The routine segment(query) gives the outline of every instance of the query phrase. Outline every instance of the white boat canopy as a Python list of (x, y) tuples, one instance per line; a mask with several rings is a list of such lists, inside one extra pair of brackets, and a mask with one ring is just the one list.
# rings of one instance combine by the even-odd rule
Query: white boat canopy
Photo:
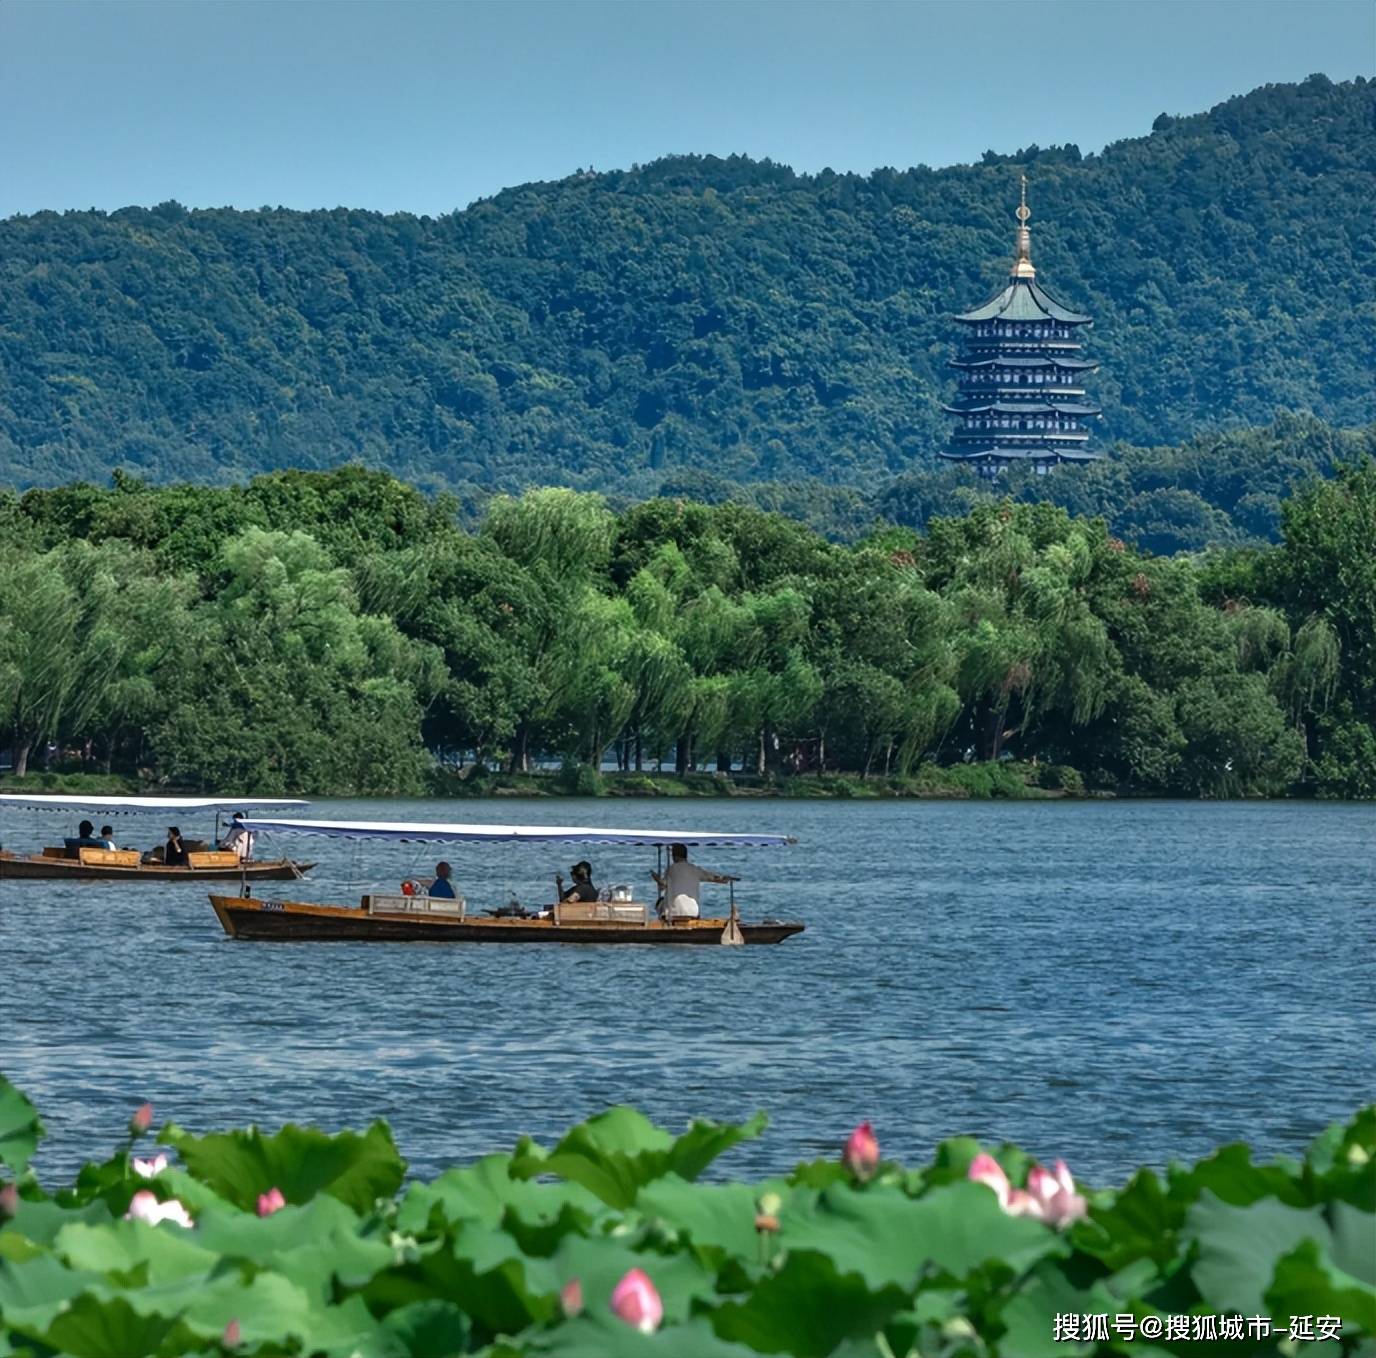
[(291, 808), (308, 806), (309, 802), (297, 799), (275, 798), (219, 798), (112, 796), (84, 796), (73, 794), (20, 794), (0, 793), (0, 810), (7, 806), (23, 809), (61, 811), (73, 813), (87, 812), (114, 813), (195, 811), (246, 811), (257, 808)]
[(425, 822), (381, 822), (244, 818), (243, 825), (252, 832), (287, 832), (358, 840), (369, 839), (431, 843), (485, 842), (490, 843), (537, 843), (566, 842), (657, 847), (672, 845), (724, 847), (775, 847), (797, 842), (790, 836), (763, 834), (544, 826), (518, 826)]

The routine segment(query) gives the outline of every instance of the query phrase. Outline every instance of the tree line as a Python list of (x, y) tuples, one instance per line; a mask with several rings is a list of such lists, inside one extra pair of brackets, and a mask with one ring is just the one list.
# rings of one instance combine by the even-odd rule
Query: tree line
[(1368, 459), (1306, 484), (1281, 505), (1282, 543), (1166, 558), (1140, 552), (1095, 519), (1046, 503), (982, 502), (960, 517), (933, 518), (925, 534), (888, 524), (845, 546), (794, 521), (747, 505), (662, 498), (614, 511), (600, 495), (555, 488), (493, 499), (476, 528), (463, 527), (454, 502), (362, 468), (263, 475), (242, 488), (154, 487), (121, 476), (106, 490), (83, 483), (0, 498), (0, 720), (18, 773), (55, 755), (163, 785), (233, 792), (420, 793), (446, 756), (519, 770), (541, 755), (596, 769), (609, 757), (633, 772), (663, 759), (682, 772), (706, 766), (757, 776), (841, 770), (865, 776), (1005, 757), (1076, 769), (1093, 785), (1138, 794), (1376, 796), (1376, 464)]

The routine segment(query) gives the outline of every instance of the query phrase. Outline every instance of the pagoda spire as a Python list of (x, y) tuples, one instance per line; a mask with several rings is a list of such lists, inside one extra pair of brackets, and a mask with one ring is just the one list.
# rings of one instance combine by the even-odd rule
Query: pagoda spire
[(1016, 235), (1016, 255), (1010, 277), (1033, 279), (1036, 272), (1030, 257), (1030, 229), (1026, 226), (1031, 214), (1026, 201), (1027, 176), (1023, 172), (1020, 177), (1021, 187), (1021, 201), (1015, 213), (1019, 223)]

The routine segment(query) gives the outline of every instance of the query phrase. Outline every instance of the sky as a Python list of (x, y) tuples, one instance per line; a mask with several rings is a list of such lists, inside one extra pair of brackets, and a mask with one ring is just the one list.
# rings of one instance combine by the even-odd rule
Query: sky
[(1265, 83), (1372, 75), (1376, 59), (1376, 4), (1369, 0), (637, 0), (97, 0), (0, 0), (0, 214), (179, 201), (189, 206), (351, 207), (438, 215), (512, 185), (690, 152), (766, 156), (804, 171), (953, 164), (1031, 144), (1075, 142), (1087, 153), (1121, 137), (1145, 135), (1157, 113), (1194, 113)]

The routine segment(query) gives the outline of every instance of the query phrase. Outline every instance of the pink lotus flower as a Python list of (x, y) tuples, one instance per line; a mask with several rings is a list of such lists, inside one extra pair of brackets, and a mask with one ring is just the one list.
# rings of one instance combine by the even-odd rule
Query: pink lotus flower
[(880, 1155), (879, 1144), (869, 1121), (863, 1121), (853, 1131), (848, 1139), (842, 1157), (843, 1163), (859, 1180), (864, 1181), (872, 1177), (879, 1164)]
[(570, 1319), (580, 1314), (583, 1310), (584, 1305), (583, 1292), (580, 1279), (574, 1278), (567, 1283), (560, 1291), (560, 1304), (563, 1315)]
[(1057, 1159), (1054, 1175), (1035, 1165), (1029, 1170), (1027, 1190), (1012, 1187), (1003, 1169), (991, 1155), (981, 1152), (971, 1163), (968, 1173), (970, 1181), (983, 1183), (995, 1192), (1001, 1206), (1008, 1215), (1033, 1217), (1061, 1229), (1085, 1215), (1087, 1205), (1084, 1198), (1076, 1192), (1074, 1182), (1064, 1161)]
[(1028, 1189), (1032, 1197), (1041, 1205), (1041, 1218), (1060, 1230), (1087, 1214), (1087, 1202), (1076, 1190), (1074, 1181), (1064, 1160), (1056, 1159), (1053, 1174), (1035, 1165), (1028, 1175)]
[(131, 1161), (133, 1170), (140, 1178), (155, 1178), (168, 1168), (168, 1156), (164, 1153), (160, 1153), (153, 1157), (148, 1159), (133, 1157)]
[(19, 1200), (16, 1183), (9, 1182), (0, 1187), (0, 1221), (12, 1219), (17, 1215)]
[(227, 1324), (224, 1331), (222, 1341), (224, 1347), (232, 1348), (238, 1346), (241, 1341), (241, 1328), (237, 1318), (233, 1318)]
[(131, 1200), (125, 1219), (143, 1221), (151, 1225), (156, 1225), (164, 1221), (170, 1221), (185, 1229), (195, 1225), (185, 1207), (175, 1198), (160, 1202), (150, 1190), (139, 1190)]
[(647, 1335), (658, 1329), (663, 1317), (663, 1307), (661, 1299), (650, 1278), (640, 1268), (633, 1268), (627, 1272), (614, 1289), (611, 1299), (611, 1309), (621, 1319)]
[(287, 1206), (285, 1198), (278, 1187), (273, 1186), (270, 1190), (259, 1195), (257, 1199), (257, 1213), (259, 1217), (267, 1217)]
[(153, 1116), (153, 1105), (149, 1102), (144, 1102), (132, 1115), (129, 1122), (129, 1131), (131, 1136), (136, 1138), (146, 1134), (152, 1124)]

